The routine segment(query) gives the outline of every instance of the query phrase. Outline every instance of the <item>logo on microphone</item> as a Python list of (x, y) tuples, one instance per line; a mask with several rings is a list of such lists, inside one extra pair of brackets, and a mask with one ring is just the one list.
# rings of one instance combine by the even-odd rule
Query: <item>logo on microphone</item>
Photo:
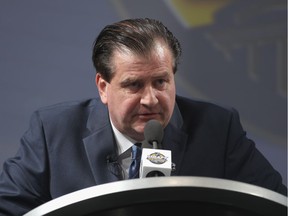
[(147, 156), (147, 159), (151, 162), (155, 164), (162, 164), (166, 162), (168, 157), (167, 157), (164, 155), (158, 152), (154, 152), (156, 153), (153, 153)]

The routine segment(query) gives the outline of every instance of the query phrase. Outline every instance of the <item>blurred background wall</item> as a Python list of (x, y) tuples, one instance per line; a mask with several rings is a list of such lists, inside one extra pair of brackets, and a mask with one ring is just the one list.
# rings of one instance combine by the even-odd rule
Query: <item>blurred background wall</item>
[(101, 29), (106, 25), (125, 18), (146, 17), (159, 19), (170, 29), (181, 42), (183, 49), (183, 58), (176, 76), (178, 94), (197, 99), (211, 101), (224, 106), (232, 106), (238, 110), (247, 135), (255, 141), (259, 150), (266, 156), (274, 167), (282, 174), (285, 184), (287, 185), (287, 24), (287, 4), (285, 0), (149, 0), (142, 1), (130, 0), (62, 0), (56, 1), (22, 0), (0, 0), (0, 162), (1, 172), (3, 161), (14, 155), (19, 147), (19, 139), (28, 127), (29, 119), (33, 111), (40, 107), (66, 101), (94, 97), (98, 95), (94, 82), (95, 73), (91, 60), (91, 48), (94, 40)]

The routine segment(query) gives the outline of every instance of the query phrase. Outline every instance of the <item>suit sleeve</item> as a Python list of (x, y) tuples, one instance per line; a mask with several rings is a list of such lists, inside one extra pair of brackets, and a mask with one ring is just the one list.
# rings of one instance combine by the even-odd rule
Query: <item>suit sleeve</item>
[(242, 127), (240, 122), (238, 113), (236, 110), (232, 110), (230, 122), (229, 133), (227, 140), (226, 165), (226, 173), (225, 171), (226, 178), (240, 181), (256, 185), (267, 188), (280, 193), (287, 196), (287, 189), (282, 183), (282, 179), (280, 175), (272, 166), (268, 161), (255, 146), (254, 142), (246, 137), (246, 134)]
[(37, 112), (35, 112), (32, 116), (29, 129), (22, 138), (20, 147), (14, 158), (9, 159), (4, 163), (3, 170), (0, 176), (0, 215), (22, 215), (30, 210), (43, 203), (50, 200), (49, 191), (49, 175), (47, 165), (47, 154), (45, 142), (45, 137), (43, 127)]

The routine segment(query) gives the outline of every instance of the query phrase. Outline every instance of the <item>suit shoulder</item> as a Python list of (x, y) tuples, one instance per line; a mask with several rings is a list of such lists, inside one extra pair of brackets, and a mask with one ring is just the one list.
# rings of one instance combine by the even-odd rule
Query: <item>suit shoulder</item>
[(75, 101), (69, 101), (58, 103), (56, 104), (43, 107), (40, 108), (33, 113), (33, 115), (36, 115), (42, 119), (42, 121), (58, 120), (63, 119), (72, 119), (79, 118), (82, 116), (87, 116), (93, 108), (94, 107), (99, 103), (101, 103), (100, 99), (98, 98), (94, 98), (92, 99), (86, 99)]
[(35, 111), (40, 113), (60, 111), (65, 110), (65, 111), (70, 110), (82, 108), (88, 108), (92, 106), (98, 101), (98, 98), (92, 98), (88, 99), (79, 100), (71, 101), (67, 101), (54, 104), (42, 107), (41, 107)]
[(195, 100), (181, 97), (177, 99), (177, 104), (183, 120), (183, 126), (186, 130), (192, 132), (190, 133), (195, 133), (196, 130), (200, 133), (206, 134), (209, 130), (212, 134), (216, 134), (226, 136), (225, 134), (229, 129), (232, 123), (240, 128), (240, 120), (238, 112), (233, 108), (220, 105), (210, 102)]
[(193, 114), (193, 112), (196, 113), (217, 113), (222, 114), (220, 113), (227, 114), (233, 112), (237, 112), (234, 108), (206, 101), (202, 100), (197, 100), (184, 97), (181, 96), (177, 96), (176, 98), (176, 102), (181, 112), (189, 113)]

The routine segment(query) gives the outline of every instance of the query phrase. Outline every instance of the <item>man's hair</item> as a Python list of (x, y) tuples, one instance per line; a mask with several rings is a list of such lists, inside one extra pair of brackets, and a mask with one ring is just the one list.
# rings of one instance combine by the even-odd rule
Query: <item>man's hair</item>
[(169, 30), (159, 21), (152, 19), (147, 18), (139, 19), (129, 19), (118, 22), (111, 25), (107, 25), (100, 33), (96, 39), (93, 46), (93, 54), (92, 58), (94, 66), (98, 74), (99, 72), (107, 82), (110, 82), (113, 76), (112, 64), (111, 59), (113, 56), (115, 50), (123, 51), (127, 49), (133, 53), (144, 56), (150, 54), (154, 47), (156, 41), (163, 41), (167, 46), (171, 52), (174, 58), (174, 63), (173, 72), (176, 73), (181, 53), (181, 47), (179, 42)]

